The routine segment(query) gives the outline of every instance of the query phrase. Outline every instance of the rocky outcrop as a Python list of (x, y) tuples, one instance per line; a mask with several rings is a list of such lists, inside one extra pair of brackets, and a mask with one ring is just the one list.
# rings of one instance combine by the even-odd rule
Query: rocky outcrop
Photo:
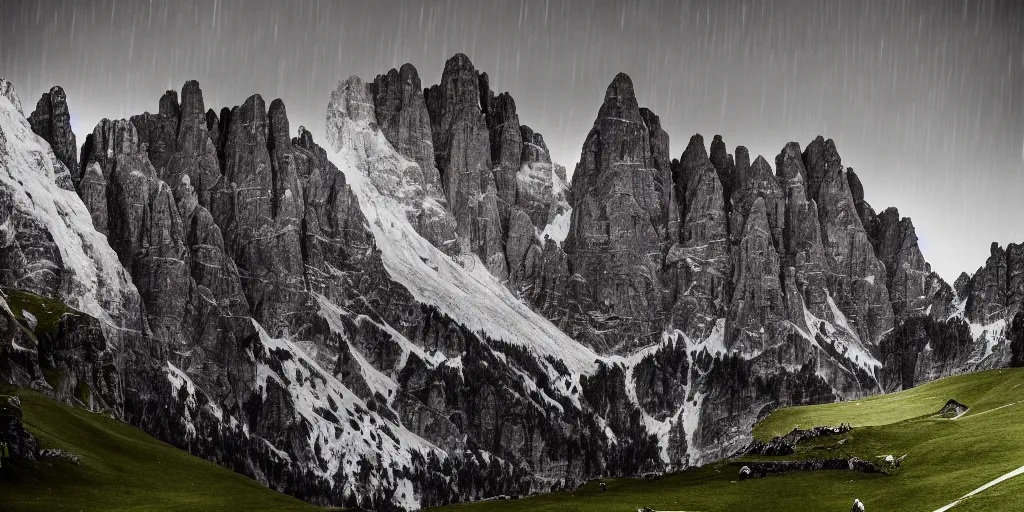
[(877, 350), (882, 366), (878, 381), (886, 392), (908, 389), (916, 385), (957, 373), (969, 367), (972, 356), (977, 347), (968, 324), (961, 318), (954, 317), (947, 320), (937, 320), (930, 316), (910, 316), (884, 337)]
[(448, 203), (458, 226), (458, 233), (461, 246), (479, 256), (491, 273), (500, 278), (506, 277), (508, 271), (502, 242), (503, 230), (498, 202), (498, 192), (490, 161), (490, 134), (480, 102), (479, 74), (465, 54), (457, 54), (446, 62), (440, 84), (430, 87), (424, 94), (430, 116), (435, 157)]
[(758, 197), (750, 208), (741, 231), (742, 237), (734, 254), (735, 286), (728, 313), (725, 345), (727, 349), (753, 354), (760, 353), (774, 340), (784, 336), (785, 322), (785, 307), (782, 287), (779, 279), (780, 271), (780, 261), (773, 244), (764, 197)]
[[(480, 75), (481, 95), (481, 105), (484, 112), (489, 133), (490, 147), (490, 159), (492, 163), (492, 170), (498, 194), (499, 208), (504, 225), (508, 227), (508, 220), (512, 206), (517, 204), (519, 185), (517, 179), (524, 154), (524, 143), (534, 144), (533, 133), (529, 134), (530, 139), (526, 140), (525, 134), (521, 130), (515, 102), (511, 95), (505, 92), (495, 96), (489, 88), (489, 81), (485, 72)], [(550, 185), (540, 188), (550, 190)]]
[(983, 266), (971, 277), (968, 283), (960, 283), (961, 297), (966, 299), (965, 315), (972, 322), (987, 325), (999, 320), (1012, 318), (1024, 302), (1024, 244), (1009, 244), (1005, 249), (994, 242), (990, 248), (990, 255)]
[(966, 412), (970, 407), (960, 403), (954, 399), (949, 399), (946, 403), (936, 414), (936, 416), (942, 417), (950, 419), (960, 416)]
[(727, 212), (731, 211), (731, 204), (730, 200), (734, 191), (736, 184), (736, 165), (733, 156), (728, 153), (723, 139), (721, 135), (715, 135), (710, 146), (710, 154), (709, 158), (717, 173), (723, 189), (723, 195)]
[(874, 226), (875, 230), (871, 238), (875, 241), (876, 253), (885, 266), (887, 278), (886, 282), (895, 320), (898, 322), (912, 315), (928, 314), (932, 294), (929, 289), (931, 273), (931, 267), (925, 260), (919, 248), (918, 239), (911, 219), (900, 216), (897, 208), (888, 208), (877, 216)]
[(61, 178), (58, 185), (68, 189), (80, 180), (80, 171), (78, 163), (78, 148), (75, 135), (71, 128), (70, 115), (65, 92), (60, 86), (51, 87), (49, 92), (43, 94), (28, 119), (33, 131), (49, 143), (56, 157), (66, 168), (69, 174), (68, 179)]
[(397, 195), (404, 197), (408, 208), (407, 215), (421, 234), (437, 247), (441, 248), (452, 254), (457, 254), (459, 250), (456, 241), (456, 220), (446, 209), (448, 204), (441, 187), (440, 175), (436, 166), (430, 120), (417, 70), (410, 64), (405, 64), (398, 70), (392, 69), (385, 75), (378, 75), (374, 82), (368, 85), (372, 95), (377, 122), (383, 134), (399, 153), (418, 165), (405, 167), (404, 171), (391, 186), (396, 188)]
[[(785, 247), (782, 255), (783, 267), (793, 267), (794, 281), (800, 298), (805, 308), (818, 318), (826, 318), (829, 313), (827, 300), (829, 293), (826, 276), (829, 268), (823, 246), (817, 204), (813, 199), (806, 199), (806, 171), (803, 162), (799, 143), (789, 142), (776, 158), (776, 173), (786, 204), (784, 230)], [(802, 326), (803, 320), (802, 315), (791, 289), (787, 288), (787, 305), (790, 310), (790, 320)]]
[(892, 306), (888, 300), (885, 267), (878, 259), (856, 210), (847, 177), (834, 143), (819, 136), (804, 151), (803, 158), (808, 178), (808, 198), (816, 201), (821, 228), (822, 240), (830, 271), (828, 282), (830, 297), (835, 303), (839, 312), (853, 323), (860, 339), (869, 345), (877, 343), (881, 336), (893, 326)]
[[(20, 399), (16, 396), (6, 395), (0, 395), (0, 448), (4, 452), (0, 454), (0, 459), (19, 460), (35, 460), (38, 446), (38, 442), (33, 435), (26, 430), (22, 423), (23, 416)], [(0, 465), (5, 461), (0, 460)]]
[(750, 471), (742, 472), (739, 479), (760, 478), (775, 474), (780, 474), (798, 471), (847, 470), (868, 473), (879, 473), (885, 471), (871, 462), (855, 457), (847, 459), (840, 458), (820, 459), (810, 459), (790, 461), (758, 461), (747, 462), (742, 469), (746, 469)]
[(2, 78), (0, 78), (0, 95), (8, 100), (11, 104), (14, 111), (20, 115), (24, 115), (21, 102), (19, 97), (15, 91), (13, 84)]
[(582, 316), (579, 332), (574, 332), (581, 340), (604, 352), (627, 352), (655, 341), (662, 328), (661, 299), (661, 241), (651, 214), (662, 205), (654, 184), (660, 179), (652, 156), (648, 129), (641, 116), (631, 79), (620, 72), (609, 86), (593, 127), (587, 137), (572, 182), (572, 223), (564, 248), (569, 256)]

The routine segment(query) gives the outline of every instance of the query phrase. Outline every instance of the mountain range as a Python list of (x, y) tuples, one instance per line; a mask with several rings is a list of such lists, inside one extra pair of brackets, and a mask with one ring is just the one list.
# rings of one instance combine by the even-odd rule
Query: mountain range
[[(487, 75), (460, 53), (446, 62), (439, 84), (424, 88), (411, 63), (366, 81), (354, 76), (340, 82), (330, 97), (321, 143), (303, 126), (292, 135), (285, 103), (254, 95), (232, 108), (208, 109), (197, 81), (163, 94), (154, 112), (99, 123), (78, 150), (64, 89), (53, 87), (27, 113), (9, 81), (0, 84), (0, 379), (110, 414), (162, 440), (312, 503), (405, 511), (460, 501), (573, 488), (592, 478), (676, 471), (730, 457), (750, 444), (753, 424), (779, 407), (839, 401), (901, 390), (952, 374), (1024, 364), (1024, 244), (993, 245), (984, 267), (949, 284), (931, 270), (919, 247), (913, 223), (892, 206), (879, 213), (864, 200), (864, 186), (829, 138), (785, 145), (772, 163), (738, 145), (731, 154), (722, 137), (691, 136), (683, 154), (673, 159), (658, 114), (640, 106), (630, 77), (619, 73), (594, 103), (598, 113), (569, 182), (565, 168), (552, 162), (543, 136), (521, 122), (510, 93), (495, 94)], [(71, 310), (47, 323), (7, 300), (15, 291), (58, 300)]]

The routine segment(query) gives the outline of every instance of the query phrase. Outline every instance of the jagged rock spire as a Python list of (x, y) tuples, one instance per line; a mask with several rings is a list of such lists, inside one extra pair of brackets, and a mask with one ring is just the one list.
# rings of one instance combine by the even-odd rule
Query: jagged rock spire
[(661, 200), (657, 191), (660, 186), (655, 160), (651, 153), (651, 139), (634, 94), (632, 80), (620, 72), (609, 85), (593, 127), (587, 137), (572, 182), (573, 210), (570, 232), (564, 247), (575, 271), (587, 285), (581, 295), (585, 310), (595, 311), (592, 320), (600, 324), (603, 318), (616, 319), (600, 329), (610, 334), (593, 337), (587, 341), (604, 350), (621, 350), (649, 343), (654, 333), (660, 332), (663, 319), (660, 291), (660, 277), (662, 241), (651, 215), (651, 209), (660, 208)]
[(70, 113), (65, 92), (60, 86), (54, 86), (48, 92), (43, 94), (32, 113), (28, 119), (33, 131), (49, 143), (56, 156), (69, 171), (72, 182), (77, 183), (80, 179), (80, 171), (77, 154), (78, 150), (76, 137), (72, 130), (70, 119)]

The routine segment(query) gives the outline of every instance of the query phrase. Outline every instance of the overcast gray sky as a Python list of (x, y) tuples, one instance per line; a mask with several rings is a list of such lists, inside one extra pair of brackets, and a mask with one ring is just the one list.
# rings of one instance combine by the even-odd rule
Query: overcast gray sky
[(554, 158), (572, 171), (609, 81), (620, 71), (632, 76), (641, 103), (658, 113), (671, 138), (673, 156), (679, 156), (692, 133), (722, 134), (730, 150), (741, 144), (772, 162), (785, 143), (793, 139), (805, 145), (818, 134), (835, 139), (845, 165), (855, 167), (876, 210), (895, 205), (915, 222), (926, 258), (951, 283), (961, 271), (972, 272), (984, 262), (991, 242), (1024, 241), (1024, 2), (922, 1), (697, 2), (673, 1), (341, 1), (85, 1), (1, 0), (0, 7), (0, 75), (13, 81), (28, 110), (53, 83), (66, 87), (79, 143), (99, 120), (155, 110), (162, 91), (199, 79), (208, 107), (234, 106), (256, 91), (268, 100), (281, 96), (288, 108), (293, 131), (305, 124), (322, 141), (324, 110), (336, 81), (355, 74), (367, 79), (409, 61), (417, 67), (426, 86), (437, 82), (446, 58), (464, 51), (499, 91), (508, 90), (517, 101), (521, 121), (544, 134)]

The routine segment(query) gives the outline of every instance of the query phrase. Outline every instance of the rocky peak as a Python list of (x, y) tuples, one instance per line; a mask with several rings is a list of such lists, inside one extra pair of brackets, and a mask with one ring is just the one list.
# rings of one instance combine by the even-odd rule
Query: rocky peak
[[(49, 143), (59, 161), (64, 164), (70, 174), (71, 181), (77, 183), (80, 179), (80, 170), (78, 161), (76, 137), (71, 128), (70, 115), (65, 92), (60, 86), (54, 86), (48, 92), (43, 94), (32, 113), (28, 119), (33, 131)], [(71, 184), (65, 184), (64, 188), (68, 188)]]
[(749, 150), (744, 146), (737, 146), (735, 152), (735, 170), (733, 186), (733, 190), (741, 186), (741, 183), (745, 182), (747, 174), (749, 173), (750, 163)]
[(806, 170), (804, 166), (803, 161), (800, 144), (797, 142), (788, 142), (780, 153), (776, 158), (776, 173), (778, 178), (787, 185), (787, 189), (798, 184), (802, 185), (806, 180)]
[[(808, 197), (817, 204), (823, 244), (827, 257), (836, 263), (832, 270), (836, 273), (829, 286), (830, 293), (843, 315), (855, 325), (859, 336), (866, 344), (875, 344), (893, 325), (892, 307), (885, 284), (887, 277), (884, 264), (878, 259), (864, 226), (857, 213), (849, 183), (833, 140), (818, 136), (805, 150), (803, 156), (808, 178)], [(851, 286), (855, 282), (859, 283), (857, 287)]]
[(312, 133), (308, 131), (305, 127), (300, 125), (297, 132), (297, 136), (292, 139), (293, 146), (303, 148), (311, 151), (315, 148), (320, 148), (314, 142)]
[(925, 313), (931, 303), (931, 294), (929, 290), (931, 283), (931, 268), (920, 251), (916, 232), (910, 217), (900, 217), (898, 209), (890, 207), (878, 215), (872, 239), (876, 241), (876, 254), (885, 266), (887, 277), (886, 283), (896, 320), (900, 321), (912, 315)]
[(159, 101), (159, 108), (158, 112), (159, 114), (175, 118), (180, 118), (180, 106), (177, 91), (171, 90), (167, 90)]
[(1010, 320), (1021, 309), (1024, 302), (1024, 244), (1009, 244), (1005, 249), (994, 241), (990, 247), (990, 255), (983, 266), (970, 278), (969, 284), (965, 284), (958, 278), (958, 294), (962, 292), (966, 295), (966, 317), (972, 322), (987, 325), (1002, 319)]
[(22, 105), (20, 99), (15, 91), (14, 85), (3, 78), (0, 78), (0, 95), (8, 99), (13, 105), (15, 109), (19, 114), (23, 115)]
[(964, 272), (962, 272), (954, 282), (953, 287), (959, 300), (965, 300), (970, 291), (970, 284), (972, 276)]
[[(206, 208), (210, 208), (210, 193), (221, 179), (221, 168), (218, 150), (221, 134), (217, 126), (211, 134), (210, 123), (219, 124), (215, 114), (211, 120), (212, 111), (206, 113), (202, 90), (196, 80), (190, 80), (183, 84), (178, 118), (170, 117), (170, 113), (161, 115), (149, 122), (144, 122), (136, 116), (132, 121), (150, 129), (150, 144), (161, 144), (163, 150), (150, 146), (150, 157), (162, 180), (175, 188), (180, 180), (187, 176), (197, 195), (199, 203)], [(167, 133), (173, 125), (177, 127), (176, 134)], [(161, 167), (156, 165), (163, 161), (167, 163)]]
[(640, 114), (647, 128), (654, 175), (654, 195), (658, 198), (659, 202), (646, 205), (655, 227), (664, 241), (666, 249), (679, 239), (680, 220), (672, 172), (672, 167), (669, 158), (669, 135), (662, 127), (659, 116), (647, 108), (640, 108)]
[(583, 311), (592, 311), (587, 322), (594, 330), (582, 333), (589, 344), (605, 351), (626, 351), (648, 344), (661, 328), (660, 270), (662, 241), (652, 219), (649, 207), (662, 204), (656, 192), (656, 165), (651, 155), (651, 141), (634, 94), (631, 79), (620, 72), (609, 86), (595, 122), (585, 141), (581, 156), (572, 180), (573, 210), (569, 234), (563, 247), (570, 258), (572, 268), (585, 285), (579, 293)]
[(269, 132), (268, 143), (271, 151), (278, 149), (286, 152), (291, 147), (289, 123), (285, 103), (279, 98), (272, 101), (268, 113)]
[(422, 173), (423, 185), (429, 193), (436, 196), (441, 193), (439, 175), (435, 164), (430, 119), (417, 69), (411, 64), (406, 63), (398, 70), (392, 69), (385, 75), (378, 75), (371, 86), (376, 114), (377, 123), (384, 135), (397, 151), (418, 164)]
[(709, 160), (702, 136), (696, 133), (690, 139), (686, 149), (677, 162), (673, 171), (679, 214), (680, 235), (678, 244), (672, 246), (665, 257), (667, 295), (672, 298), (666, 301), (671, 304), (670, 324), (675, 328), (682, 330), (695, 339), (707, 337), (716, 324), (716, 319), (724, 317), (729, 293), (728, 222), (724, 201), (724, 192), (716, 170)]
[[(466, 55), (459, 53), (448, 60), (443, 70), (440, 84), (431, 87), (424, 92), (425, 99), (430, 117), (435, 158), (449, 206), (457, 224), (460, 246), (477, 254), (493, 275), (503, 278), (508, 274), (503, 244), (504, 230), (498, 196), (498, 188), (491, 167), (491, 141), (486, 118), (480, 106), (480, 83), (478, 73)], [(509, 129), (508, 135), (518, 138), (519, 134), (516, 127), (514, 136)]]
[(846, 174), (856, 210), (858, 215), (873, 244), (877, 245), (878, 241), (875, 236), (879, 228), (875, 225), (878, 221), (875, 211), (871, 206), (864, 198), (864, 188), (858, 176), (852, 168), (848, 168)]
[(774, 246), (777, 253), (783, 253), (783, 231), (785, 220), (786, 203), (783, 191), (769, 163), (760, 154), (747, 170), (743, 172), (742, 181), (738, 182), (732, 196), (733, 214), (730, 220), (730, 231), (735, 241), (741, 236), (746, 218), (757, 199), (762, 198), (765, 203), (767, 219)]
[(503, 92), (492, 99), (487, 91), (488, 100), (481, 105), (487, 104), (486, 119), (490, 141), (490, 156), (503, 222), (506, 226), (510, 208), (517, 201), (517, 174), (520, 170), (522, 156), (527, 142), (533, 144), (533, 140), (527, 141), (523, 138), (516, 109), (515, 101), (509, 93)]
[(99, 232), (109, 236), (108, 192), (107, 188), (119, 158), (124, 159), (131, 159), (134, 164), (138, 164), (138, 155), (140, 151), (138, 134), (133, 123), (126, 120), (116, 120), (102, 119), (87, 137), (82, 149), (83, 172), (78, 188), (79, 194), (92, 218), (94, 228)]
[(728, 210), (729, 200), (735, 187), (735, 175), (736, 171), (734, 157), (728, 153), (722, 135), (715, 135), (711, 144), (709, 158), (718, 175), (723, 187), (723, 192), (727, 208)]
[(542, 133), (534, 132), (532, 128), (526, 125), (520, 125), (520, 131), (523, 144), (520, 160), (524, 165), (531, 163), (551, 163), (550, 154)]
[(598, 114), (598, 119), (611, 119), (629, 122), (640, 122), (639, 108), (631, 78), (626, 73), (618, 73), (607, 88), (604, 100)]

